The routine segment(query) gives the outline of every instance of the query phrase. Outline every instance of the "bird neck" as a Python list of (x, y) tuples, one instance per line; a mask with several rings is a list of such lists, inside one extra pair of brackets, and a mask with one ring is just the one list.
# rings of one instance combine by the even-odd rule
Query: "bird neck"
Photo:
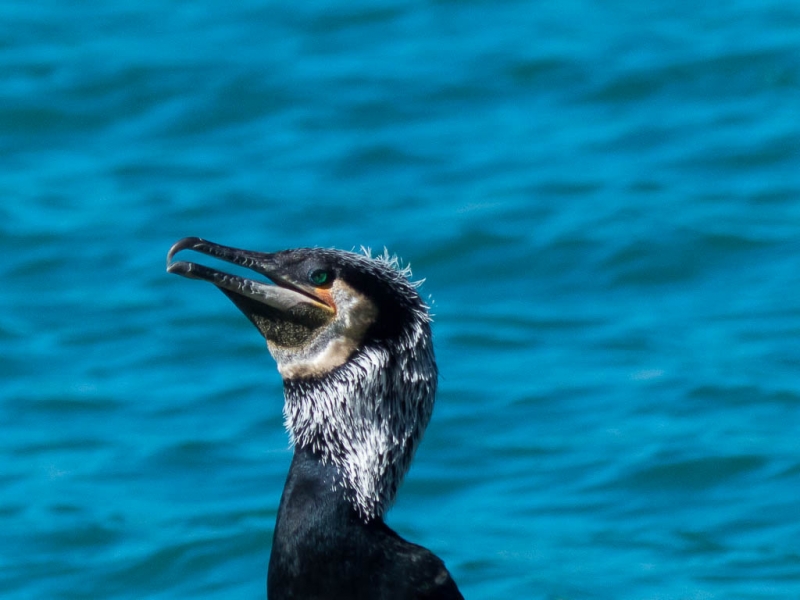
[(353, 540), (362, 540), (364, 528), (385, 527), (380, 518), (371, 523), (365, 523), (341, 493), (342, 477), (337, 467), (323, 460), (319, 453), (307, 447), (296, 446), (292, 462), (282, 495), (273, 537), (268, 580), (268, 598), (320, 597), (310, 592), (319, 581), (335, 582), (340, 575), (342, 558), (350, 553), (341, 550), (351, 547)]
[(285, 402), (284, 409), (286, 424), (295, 448), (314, 453), (323, 465), (336, 467), (338, 478), (329, 477), (330, 483), (351, 505), (365, 522), (382, 516), (392, 503), (431, 415), (437, 375), (429, 333), (390, 348), (376, 346), (359, 349), (345, 364), (322, 377), (310, 379), (284, 380)]
[(309, 447), (297, 445), (294, 449), (293, 458), (281, 499), (276, 530), (276, 538), (280, 531), (285, 531), (288, 526), (292, 531), (292, 538), (302, 538), (297, 532), (298, 527), (313, 530), (315, 526), (309, 517), (313, 517), (324, 521), (339, 521), (355, 514), (350, 502), (340, 493), (345, 484), (340, 470), (332, 463), (323, 459), (319, 452), (313, 450)]

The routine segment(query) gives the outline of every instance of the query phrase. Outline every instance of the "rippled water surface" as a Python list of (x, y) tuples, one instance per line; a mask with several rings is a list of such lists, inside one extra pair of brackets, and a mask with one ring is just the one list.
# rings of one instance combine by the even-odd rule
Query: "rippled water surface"
[(4, 1), (0, 37), (0, 417), (2, 500), (0, 504), (0, 594), (4, 598), (263, 598), (274, 519), (291, 454), (281, 422), (281, 381), (258, 333), (214, 287), (165, 274), (165, 252), (180, 236), (195, 235), (234, 246), (266, 250), (308, 245), (387, 248), (410, 261), (433, 305), (441, 384), (434, 419), (388, 520), (400, 533), (442, 555), (467, 598), (755, 599), (800, 597), (800, 345), (800, 5), (768, 0), (714, 4), (606, 2), (214, 2), (64, 3)]

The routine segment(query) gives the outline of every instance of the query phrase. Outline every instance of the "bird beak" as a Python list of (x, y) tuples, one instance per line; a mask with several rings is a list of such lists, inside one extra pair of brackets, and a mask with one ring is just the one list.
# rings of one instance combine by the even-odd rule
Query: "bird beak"
[[(180, 240), (172, 246), (167, 255), (167, 272), (212, 283), (230, 298), (269, 341), (286, 342), (287, 334), (293, 341), (300, 341), (317, 328), (331, 320), (335, 312), (333, 307), (312, 292), (313, 288), (293, 280), (286, 275), (279, 254), (262, 253), (227, 247), (194, 237), (188, 237)], [(185, 250), (192, 250), (234, 264), (247, 268), (270, 279), (275, 285), (226, 273), (200, 264), (184, 261), (173, 261), (174, 255)]]

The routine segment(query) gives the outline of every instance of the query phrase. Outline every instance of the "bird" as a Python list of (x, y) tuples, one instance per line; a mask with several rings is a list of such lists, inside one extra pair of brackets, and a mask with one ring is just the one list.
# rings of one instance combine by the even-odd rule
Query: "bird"
[[(300, 248), (267, 253), (239, 249), (188, 236), (175, 243), (167, 254), (167, 272), (211, 283), (224, 293), (261, 333), (282, 377), (284, 392), (283, 415), (294, 453), (279, 505), (267, 575), (267, 600), (464, 600), (444, 562), (430, 550), (405, 540), (385, 523), (384, 516), (392, 503), (430, 419), (439, 378), (432, 343), (429, 309), (410, 278), (410, 270), (385, 251), (382, 256), (327, 248)], [(253, 278), (236, 275), (194, 262), (173, 259), (186, 249), (251, 270)]]

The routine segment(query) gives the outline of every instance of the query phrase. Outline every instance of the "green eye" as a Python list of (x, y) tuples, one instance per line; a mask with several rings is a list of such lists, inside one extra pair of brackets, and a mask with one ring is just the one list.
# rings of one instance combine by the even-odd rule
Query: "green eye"
[(309, 281), (313, 284), (318, 286), (326, 283), (329, 279), (330, 275), (326, 270), (322, 269), (314, 269), (309, 272), (308, 277)]

